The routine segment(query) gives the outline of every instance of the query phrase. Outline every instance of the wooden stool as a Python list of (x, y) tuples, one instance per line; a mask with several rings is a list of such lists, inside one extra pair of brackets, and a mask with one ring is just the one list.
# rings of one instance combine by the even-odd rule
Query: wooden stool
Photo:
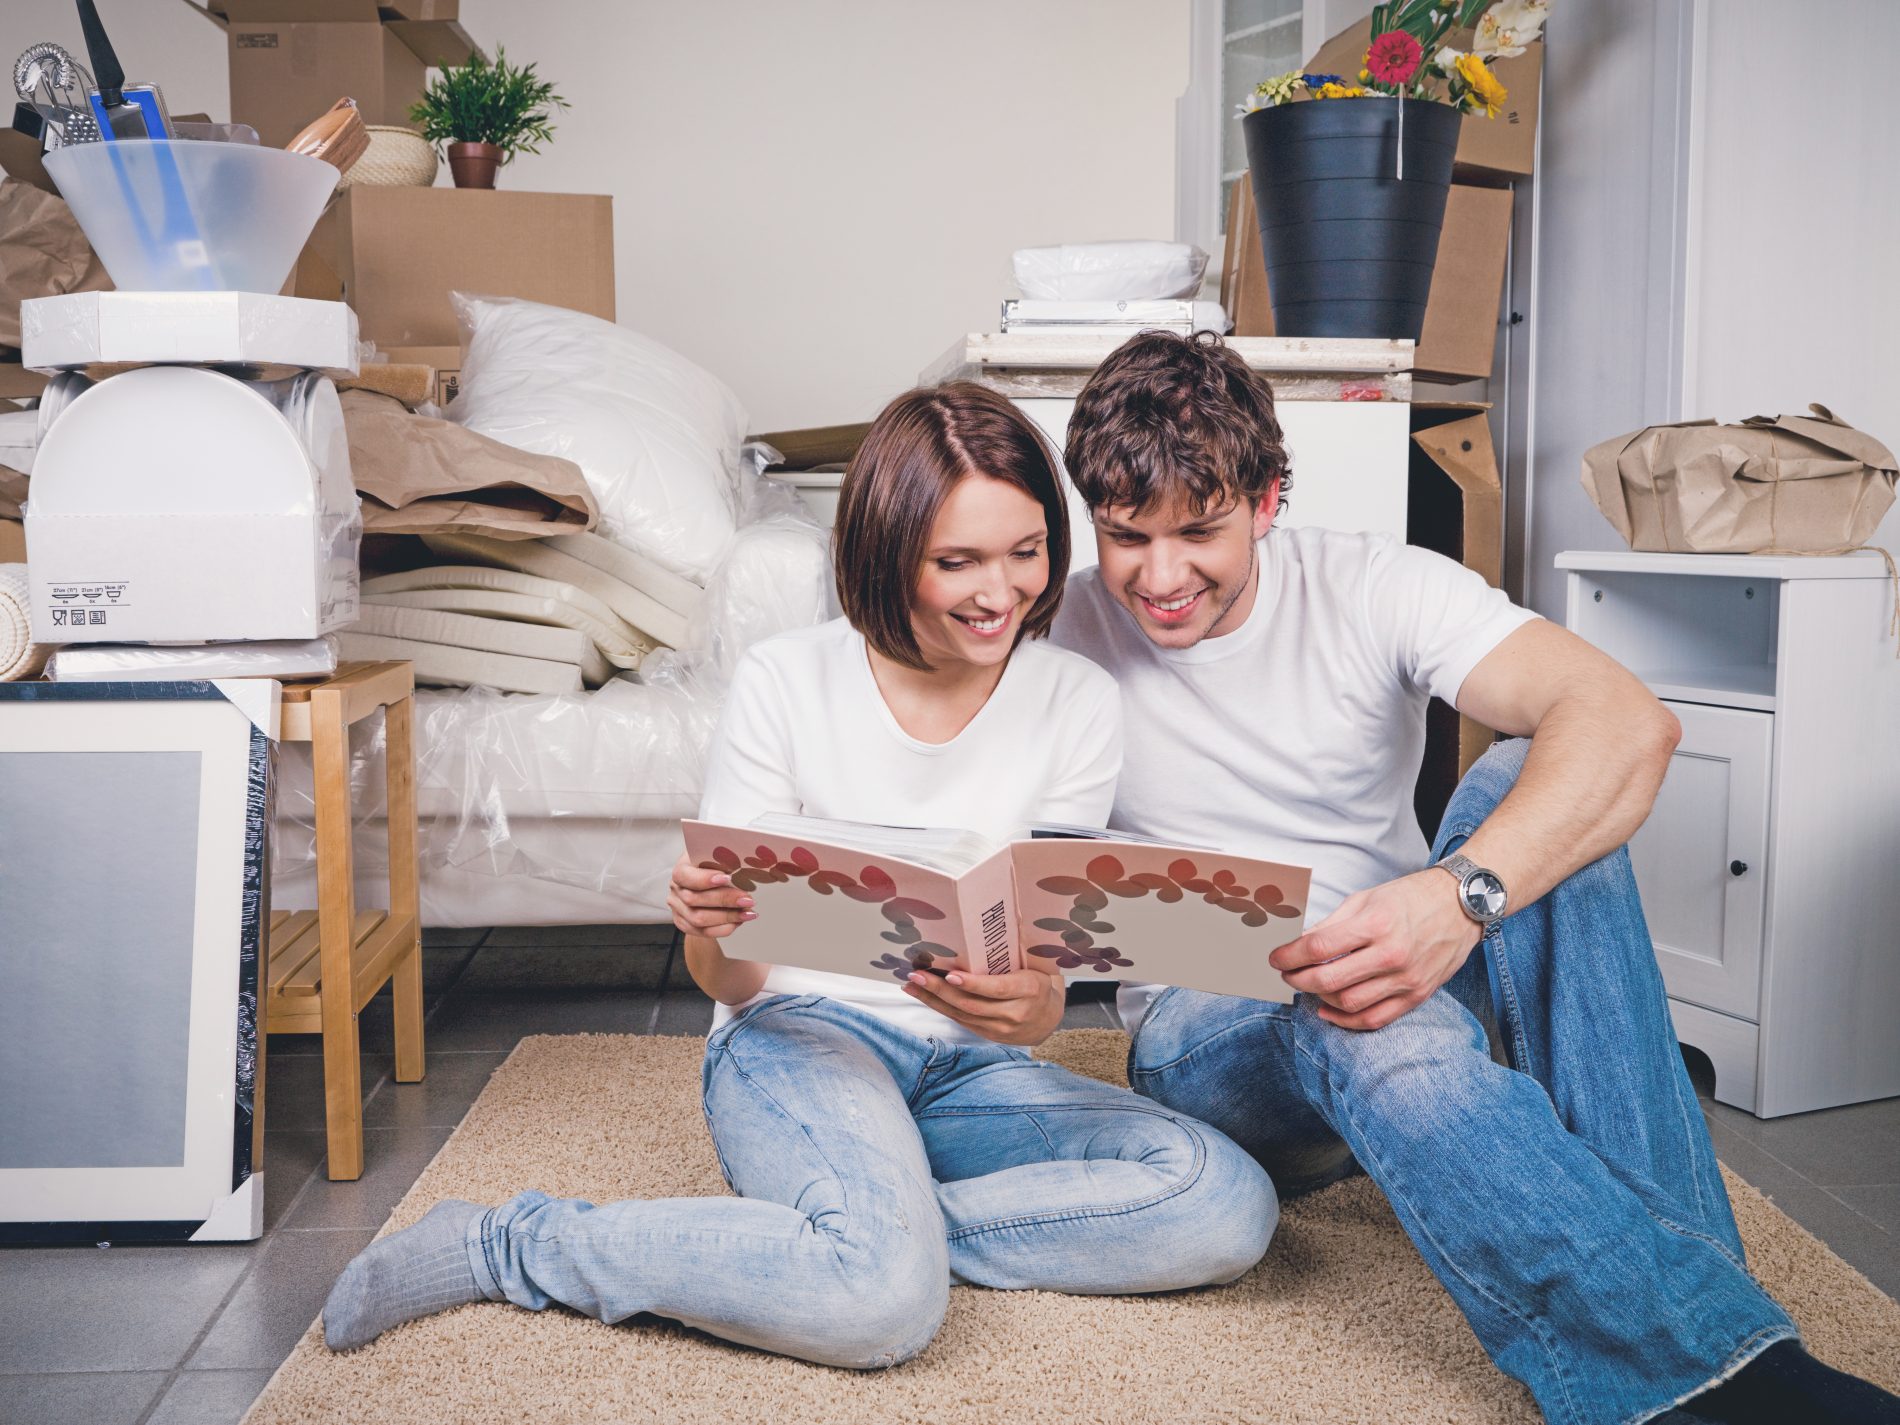
[[(412, 665), (404, 661), (345, 663), (328, 679), (284, 685), (281, 740), (312, 743), (319, 910), (274, 913), (271, 918), (265, 1020), (268, 1033), (322, 1033), (329, 1175), (332, 1180), (357, 1180), (363, 1169), (362, 1093), (358, 1014), (386, 981), (393, 981), (396, 1080), (407, 1084), (424, 1078), (423, 1003), (416, 832)], [(349, 769), (349, 727), (385, 708), (389, 908), (358, 911), (355, 907)]]

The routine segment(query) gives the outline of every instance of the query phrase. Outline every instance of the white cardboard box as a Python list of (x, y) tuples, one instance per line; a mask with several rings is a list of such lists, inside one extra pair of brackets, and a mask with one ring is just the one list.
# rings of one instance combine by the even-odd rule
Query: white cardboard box
[(330, 381), (314, 374), (279, 383), (247, 383), (201, 368), (159, 365), (115, 375), (82, 392), (53, 419), (38, 452), (25, 521), (34, 639), (51, 644), (305, 639), (346, 626), (358, 616), (360, 509), (353, 487), (340, 405)]
[(156, 363), (227, 364), (318, 370), (333, 376), (358, 373), (358, 322), (344, 303), (244, 292), (106, 292), (75, 293), (27, 300), (21, 304), (23, 365), (42, 372), (102, 365)]

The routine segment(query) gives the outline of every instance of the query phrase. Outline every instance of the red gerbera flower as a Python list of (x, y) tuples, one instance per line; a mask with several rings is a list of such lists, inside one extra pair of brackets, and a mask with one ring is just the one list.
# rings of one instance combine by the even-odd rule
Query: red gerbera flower
[(1395, 86), (1402, 85), (1412, 78), (1422, 61), (1422, 45), (1416, 37), (1402, 30), (1392, 30), (1379, 35), (1372, 43), (1366, 55), (1366, 69), (1374, 81)]

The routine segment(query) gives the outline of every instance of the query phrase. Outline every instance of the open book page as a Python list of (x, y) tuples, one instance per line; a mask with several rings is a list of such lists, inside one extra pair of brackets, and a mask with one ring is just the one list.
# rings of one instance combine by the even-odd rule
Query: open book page
[(1267, 961), (1268, 953), (1302, 933), (1311, 879), (1310, 869), (1211, 852), (1125, 840), (1082, 840), (1051, 838), (1013, 842), (1017, 905), (1028, 957), (1052, 961), (1071, 978), (1097, 978), (1177, 985), (1218, 993), (1290, 1003), (1294, 993)]
[(745, 829), (686, 820), (683, 825), (688, 853), (695, 864), (720, 869), (753, 897), (758, 917), (721, 941), (725, 953), (734, 957), (900, 983), (917, 969), (940, 973), (955, 969), (1001, 974), (1022, 967), (1008, 850), (969, 833), (881, 827), (774, 814)]

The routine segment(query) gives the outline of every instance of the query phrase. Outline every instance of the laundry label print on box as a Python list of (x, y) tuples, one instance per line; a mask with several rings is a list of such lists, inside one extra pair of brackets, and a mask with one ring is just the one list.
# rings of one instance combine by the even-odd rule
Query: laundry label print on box
[(54, 583), (48, 590), (48, 618), (52, 628), (110, 627), (112, 612), (129, 608), (129, 581), (118, 580), (95, 583)]

